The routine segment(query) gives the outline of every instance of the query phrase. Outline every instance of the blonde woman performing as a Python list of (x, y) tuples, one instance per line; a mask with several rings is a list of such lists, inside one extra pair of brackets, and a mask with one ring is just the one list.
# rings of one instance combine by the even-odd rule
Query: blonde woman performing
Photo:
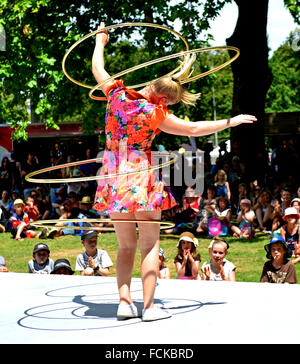
[[(161, 132), (177, 135), (197, 137), (214, 133), (229, 127), (234, 127), (244, 123), (252, 123), (257, 119), (250, 115), (239, 115), (227, 120), (189, 122), (176, 117), (166, 107), (180, 102), (194, 106), (200, 94), (191, 94), (181, 86), (180, 79), (186, 77), (194, 61), (192, 56), (179, 73), (171, 77), (167, 76), (153, 82), (138, 92), (125, 86), (122, 80), (111, 80), (103, 84), (101, 89), (107, 97), (107, 107), (105, 132), (106, 136), (106, 146), (103, 158), (103, 166), (100, 173), (107, 175), (113, 173), (123, 173), (122, 176), (100, 180), (96, 193), (94, 209), (109, 214), (112, 220), (148, 220), (159, 222), (161, 218), (161, 211), (172, 208), (176, 203), (172, 195), (165, 187), (163, 182), (153, 176), (153, 171), (140, 173), (140, 169), (151, 167), (150, 147), (155, 135)], [(152, 321), (171, 317), (170, 313), (163, 308), (154, 305), (154, 296), (157, 277), (158, 257), (160, 233), (160, 225), (156, 223), (138, 223), (140, 252), (141, 252), (141, 274), (143, 289), (144, 309), (139, 312), (131, 297), (130, 290), (131, 278), (137, 245), (136, 222), (115, 222), (114, 225), (119, 245), (116, 268), (117, 272), (117, 279), (120, 301), (117, 314), (118, 318), (125, 318), (142, 317), (142, 321)], [(107, 31), (100, 32), (105, 25), (101, 23), (97, 36), (92, 61), (92, 69), (94, 77), (99, 84), (110, 77), (104, 67), (104, 49), (109, 40)], [(137, 174), (125, 176), (123, 172), (137, 170)]]

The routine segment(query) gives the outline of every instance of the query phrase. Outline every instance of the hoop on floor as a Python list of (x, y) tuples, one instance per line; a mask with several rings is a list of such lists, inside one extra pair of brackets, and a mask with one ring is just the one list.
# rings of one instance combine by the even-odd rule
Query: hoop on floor
[[(179, 33), (174, 30), (158, 24), (148, 23), (122, 23), (119, 24), (107, 26), (99, 30), (94, 31), (86, 35), (81, 38), (70, 47), (64, 56), (62, 62), (62, 69), (67, 78), (74, 83), (80, 86), (87, 88), (93, 88), (93, 86), (88, 85), (78, 81), (71, 77), (66, 70), (66, 62), (67, 58), (73, 49), (88, 38), (106, 30), (114, 29), (124, 27), (134, 26), (139, 27), (151, 27), (161, 29), (169, 32), (174, 34), (180, 38), (183, 42), (187, 50), (189, 50), (189, 45), (185, 38)], [(141, 87), (149, 84), (151, 82), (146, 82), (139, 85), (129, 86), (127, 88)], [(106, 97), (98, 97), (94, 96), (91, 98), (101, 101), (107, 101)], [(172, 71), (165, 76), (171, 75), (178, 71), (181, 67), (181, 65)]]
[(110, 231), (115, 231), (114, 227), (85, 226), (77, 226), (79, 225), (71, 226), (59, 226), (55, 224), (62, 223), (103, 223), (101, 222), (110, 223), (121, 223), (130, 222), (138, 224), (139, 223), (156, 224), (160, 224), (160, 230), (163, 230), (175, 227), (175, 223), (167, 221), (147, 220), (133, 220), (123, 219), (113, 220), (108, 218), (106, 219), (72, 219), (40, 220), (31, 222), (30, 224), (38, 228), (47, 228), (54, 229), (52, 228), (61, 229), (83, 230)]
[[(126, 74), (151, 65), (171, 59), (180, 57), (196, 53), (205, 52), (216, 50), (231, 50), (237, 52), (234, 56), (227, 61), (220, 65), (208, 71), (202, 73), (195, 76), (184, 79), (180, 81), (179, 80), (180, 84), (184, 84), (198, 79), (204, 77), (221, 69), (225, 67), (231, 63), (237, 58), (238, 58), (240, 54), (240, 50), (238, 48), (230, 46), (219, 46), (215, 47), (212, 47), (189, 50), (169, 55), (137, 65), (120, 72), (106, 79), (100, 83), (93, 87), (89, 93), (89, 95), (92, 99), (96, 99), (93, 93), (97, 90), (103, 85), (113, 79), (118, 78)], [(152, 80), (147, 83), (153, 82)]]
[(105, 175), (101, 175), (82, 177), (74, 177), (58, 179), (44, 179), (32, 178), (32, 177), (43, 173), (50, 172), (55, 170), (89, 163), (98, 162), (102, 161), (102, 158), (95, 158), (93, 159), (74, 162), (49, 167), (28, 173), (25, 177), (25, 181), (36, 183), (59, 183), (82, 182), (96, 180), (106, 179), (118, 177), (127, 175), (140, 174), (147, 171), (151, 171), (168, 166), (174, 163), (178, 159), (178, 155), (174, 153), (167, 153), (174, 158), (169, 161), (156, 165), (136, 171), (117, 173)]

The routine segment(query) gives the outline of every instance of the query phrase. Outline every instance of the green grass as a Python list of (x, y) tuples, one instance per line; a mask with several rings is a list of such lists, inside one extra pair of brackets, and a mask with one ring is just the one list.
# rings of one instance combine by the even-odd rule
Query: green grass
[[(228, 252), (227, 259), (236, 265), (236, 280), (242, 282), (259, 282), (263, 265), (266, 260), (264, 246), (269, 240), (267, 236), (262, 234), (257, 234), (255, 238), (250, 242), (246, 240), (231, 238), (226, 239), (231, 246)], [(7, 266), (10, 271), (24, 273), (28, 273), (28, 262), (32, 257), (33, 246), (40, 240), (30, 239), (19, 242), (12, 239), (10, 233), (2, 233), (0, 236), (0, 254), (6, 258)], [(77, 255), (85, 250), (78, 236), (70, 236), (57, 238), (53, 240), (47, 239), (41, 241), (47, 244), (51, 250), (50, 257), (54, 260), (61, 258), (67, 258), (70, 262), (74, 270)], [(98, 248), (105, 249), (109, 254), (114, 264), (110, 269), (111, 276), (116, 276), (116, 268), (115, 264), (118, 250), (118, 243), (114, 232), (99, 234), (98, 243)], [(177, 246), (178, 237), (173, 235), (165, 235), (161, 234), (161, 246), (169, 260), (166, 264), (169, 268), (171, 272), (171, 278), (176, 278), (176, 273), (175, 267), (173, 260), (177, 252), (176, 244)], [(201, 255), (201, 264), (209, 260), (208, 247), (210, 240), (209, 238), (199, 238), (199, 245), (198, 250)], [(139, 249), (137, 251), (133, 273), (133, 277), (140, 277), (140, 258)], [(300, 264), (296, 264), (298, 280), (300, 283)]]

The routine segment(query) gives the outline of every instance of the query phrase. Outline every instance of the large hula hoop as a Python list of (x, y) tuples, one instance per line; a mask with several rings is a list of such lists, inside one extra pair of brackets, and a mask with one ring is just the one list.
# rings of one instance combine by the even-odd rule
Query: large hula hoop
[(101, 175), (82, 177), (72, 177), (64, 179), (42, 179), (32, 178), (32, 177), (43, 173), (50, 172), (55, 170), (74, 166), (89, 163), (98, 162), (102, 160), (102, 158), (97, 158), (86, 160), (69, 163), (48, 167), (35, 171), (29, 173), (25, 176), (25, 180), (29, 182), (38, 183), (60, 183), (81, 182), (97, 180), (113, 178), (121, 176), (128, 175), (139, 174), (148, 171), (152, 171), (158, 169), (163, 168), (172, 164), (178, 159), (178, 155), (174, 153), (169, 153), (167, 154), (159, 154), (162, 156), (171, 154), (170, 155), (174, 158), (169, 161), (156, 165), (136, 171), (132, 171), (105, 175)]
[[(114, 75), (110, 77), (93, 87), (89, 93), (89, 95), (92, 99), (96, 99), (94, 95), (93, 97), (93, 93), (106, 83), (112, 80), (120, 77), (139, 69), (161, 62), (171, 59), (179, 57), (196, 53), (205, 52), (216, 50), (231, 50), (237, 52), (234, 56), (227, 61), (220, 65), (210, 70), (189, 78), (179, 81), (181, 85), (198, 79), (204, 77), (221, 69), (227, 66), (231, 63), (237, 58), (238, 58), (240, 54), (240, 50), (238, 48), (231, 46), (217, 46), (215, 47), (202, 48), (191, 50), (185, 51), (174, 54), (169, 55), (153, 60), (149, 61), (133, 67), (129, 68)], [(154, 81), (149, 81), (150, 83)]]
[(100, 223), (104, 222), (115, 223), (123, 223), (127, 222), (136, 223), (158, 224), (162, 225), (159, 230), (163, 230), (175, 227), (175, 223), (167, 221), (149, 220), (137, 220), (119, 219), (117, 220), (107, 219), (57, 219), (55, 220), (40, 220), (31, 222), (30, 225), (34, 226), (38, 228), (48, 228), (80, 230), (114, 231), (114, 227), (110, 227), (88, 226), (70, 226), (52, 225), (59, 223), (80, 223), (78, 222), (87, 223)]
[[(189, 50), (189, 45), (185, 38), (179, 33), (174, 30), (158, 24), (148, 23), (123, 23), (119, 24), (107, 26), (99, 30), (94, 31), (84, 36), (74, 43), (68, 50), (65, 54), (62, 61), (62, 69), (67, 78), (74, 83), (82, 87), (91, 89), (94, 87), (78, 81), (71, 77), (66, 70), (66, 62), (67, 58), (73, 49), (88, 38), (106, 30), (114, 29), (124, 27), (134, 26), (139, 27), (152, 27), (161, 29), (169, 32), (174, 34), (180, 38), (183, 42), (185, 44), (186, 50)], [(127, 86), (129, 88), (141, 87), (149, 84), (151, 82), (146, 82), (141, 84), (132, 86)], [(181, 67), (181, 65), (171, 71), (165, 76), (171, 75), (178, 71)], [(102, 101), (107, 101), (106, 97), (98, 97), (94, 96), (91, 98)]]

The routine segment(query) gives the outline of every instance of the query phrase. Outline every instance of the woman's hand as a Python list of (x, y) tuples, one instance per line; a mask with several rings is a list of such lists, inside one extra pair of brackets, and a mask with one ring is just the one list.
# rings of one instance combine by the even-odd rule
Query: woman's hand
[(99, 33), (97, 33), (96, 38), (96, 44), (102, 44), (104, 48), (109, 40), (109, 36), (107, 30), (101, 31), (105, 26), (104, 22), (101, 22), (97, 29), (98, 31), (99, 29)]
[(228, 126), (234, 127), (244, 123), (252, 123), (257, 120), (255, 116), (245, 114), (241, 114), (232, 118), (228, 119)]

